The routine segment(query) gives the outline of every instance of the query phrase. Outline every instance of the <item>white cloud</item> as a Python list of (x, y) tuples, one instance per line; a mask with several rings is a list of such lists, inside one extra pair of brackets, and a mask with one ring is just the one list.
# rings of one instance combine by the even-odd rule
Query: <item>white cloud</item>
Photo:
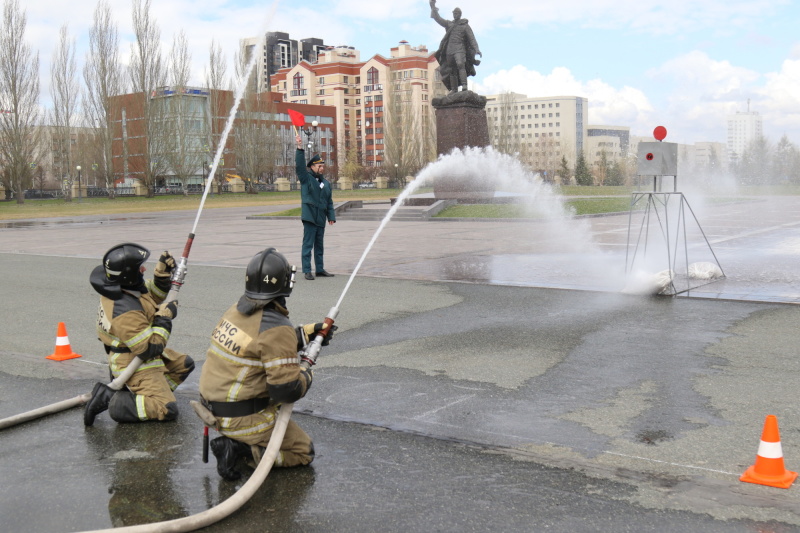
[(758, 91), (759, 96), (758, 105), (759, 111), (765, 116), (764, 120), (772, 134), (774, 141), (785, 132), (795, 143), (800, 142), (798, 135), (800, 131), (800, 93), (798, 89), (800, 85), (800, 59), (787, 59), (779, 72), (766, 74), (767, 82)]
[(652, 118), (653, 108), (649, 100), (641, 90), (627, 86), (616, 88), (598, 78), (584, 82), (575, 79), (570, 70), (564, 67), (555, 68), (551, 73), (546, 75), (530, 70), (523, 66), (518, 65), (508, 70), (502, 70), (485, 77), (482, 82), (475, 84), (475, 90), (482, 94), (497, 94), (509, 91), (524, 94), (531, 97), (558, 96), (562, 95), (587, 97), (589, 102), (589, 123), (593, 125), (608, 125), (629, 126), (633, 129), (648, 128)]

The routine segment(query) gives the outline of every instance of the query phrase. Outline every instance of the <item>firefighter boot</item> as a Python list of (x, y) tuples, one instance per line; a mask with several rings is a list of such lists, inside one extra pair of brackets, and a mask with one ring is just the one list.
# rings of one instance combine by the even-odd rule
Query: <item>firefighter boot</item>
[(251, 447), (239, 441), (224, 436), (211, 440), (210, 445), (211, 449), (217, 461), (217, 471), (222, 478), (228, 481), (236, 481), (241, 477), (241, 473), (235, 469), (236, 463), (239, 458), (252, 458)]
[(91, 398), (86, 405), (84, 412), (84, 422), (85, 426), (92, 426), (96, 416), (104, 411), (108, 409), (110, 401), (116, 391), (110, 388), (107, 385), (97, 382), (94, 387), (91, 396)]

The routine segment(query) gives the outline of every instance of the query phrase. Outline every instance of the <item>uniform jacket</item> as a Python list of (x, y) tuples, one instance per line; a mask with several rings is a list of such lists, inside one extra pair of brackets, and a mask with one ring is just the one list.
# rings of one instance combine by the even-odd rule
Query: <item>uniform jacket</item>
[(332, 187), (330, 182), (322, 176), (319, 180), (306, 166), (304, 150), (297, 149), (296, 154), (296, 173), (301, 185), (301, 198), (302, 202), (301, 213), (301, 220), (323, 227), (327, 221), (336, 221), (332, 198)]
[(171, 322), (155, 316), (158, 306), (166, 296), (166, 292), (157, 287), (152, 281), (147, 280), (145, 292), (124, 290), (114, 295), (115, 299), (102, 294), (98, 310), (97, 329), (98, 338), (104, 345), (109, 356), (109, 364), (113, 375), (118, 376), (136, 356), (141, 354), (145, 361), (136, 372), (154, 368), (164, 368), (164, 362), (160, 357), (164, 350), (171, 332)]
[(276, 403), (296, 401), (304, 396), (309, 386), (305, 373), (301, 373), (300, 360), (297, 354), (298, 342), (295, 330), (288, 318), (288, 311), (274, 301), (266, 305), (255, 303), (243, 297), (226, 311), (212, 333), (211, 342), (201, 374), (199, 387), (202, 397), (209, 401), (230, 402), (261, 398), (269, 398)]

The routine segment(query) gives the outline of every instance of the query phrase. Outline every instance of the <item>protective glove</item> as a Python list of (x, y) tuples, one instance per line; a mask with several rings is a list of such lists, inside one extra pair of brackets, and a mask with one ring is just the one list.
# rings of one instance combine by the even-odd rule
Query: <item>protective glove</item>
[(174, 300), (166, 304), (162, 304), (154, 316), (164, 318), (171, 320), (177, 317), (178, 311), (178, 300)]
[(172, 272), (176, 265), (175, 260), (169, 251), (164, 251), (159, 258), (158, 262), (154, 270), (154, 276), (161, 277), (170, 277)]
[(311, 369), (309, 368), (303, 368), (301, 371), (301, 376), (304, 376), (306, 381), (306, 390), (307, 392), (312, 383), (313, 379), (313, 373)]
[(322, 342), (322, 346), (327, 346), (332, 338), (334, 333), (339, 327), (335, 325), (328, 329), (328, 324), (323, 322), (324, 323), (315, 323), (298, 326), (296, 329), (298, 340), (298, 350), (303, 348), (319, 334), (324, 334), (325, 336)]

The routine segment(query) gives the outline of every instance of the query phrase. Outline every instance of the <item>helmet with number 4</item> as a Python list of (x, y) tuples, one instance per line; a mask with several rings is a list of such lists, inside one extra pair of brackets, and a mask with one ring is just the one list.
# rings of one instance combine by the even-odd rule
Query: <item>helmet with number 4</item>
[(267, 300), (282, 296), (287, 297), (291, 294), (295, 279), (296, 267), (289, 264), (285, 257), (274, 248), (270, 247), (256, 254), (250, 261), (246, 269), (245, 296), (257, 300)]

